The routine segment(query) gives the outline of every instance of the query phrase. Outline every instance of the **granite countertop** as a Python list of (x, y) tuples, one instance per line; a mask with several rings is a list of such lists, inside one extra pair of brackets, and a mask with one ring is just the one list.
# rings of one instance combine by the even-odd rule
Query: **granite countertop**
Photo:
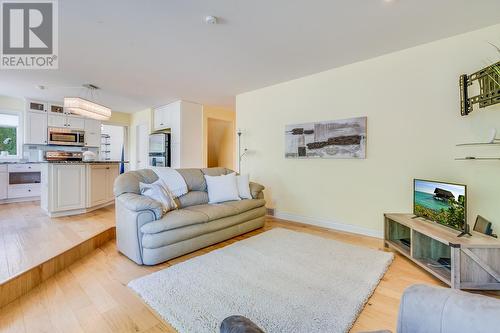
[(98, 160), (94, 161), (47, 161), (41, 162), (39, 163), (59, 164), (112, 164), (129, 163), (129, 161), (125, 161), (107, 160)]
[(42, 161), (38, 162), (18, 161), (0, 161), (0, 165), (5, 164), (37, 164), (43, 163), (64, 164), (114, 164), (125, 163), (129, 163), (129, 161), (125, 161), (109, 160), (98, 160), (94, 161)]
[(36, 164), (43, 163), (46, 161), (41, 162), (37, 162), (21, 161), (0, 161), (0, 165), (7, 164)]

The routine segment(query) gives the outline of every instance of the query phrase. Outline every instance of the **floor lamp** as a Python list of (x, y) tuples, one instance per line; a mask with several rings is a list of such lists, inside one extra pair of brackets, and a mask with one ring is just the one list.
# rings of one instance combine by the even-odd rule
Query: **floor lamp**
[(249, 149), (245, 148), (244, 149), (242, 154), (241, 147), (241, 139), (242, 133), (241, 129), (238, 129), (237, 133), (238, 137), (238, 173), (241, 174), (241, 162), (243, 157), (244, 157), (248, 150)]

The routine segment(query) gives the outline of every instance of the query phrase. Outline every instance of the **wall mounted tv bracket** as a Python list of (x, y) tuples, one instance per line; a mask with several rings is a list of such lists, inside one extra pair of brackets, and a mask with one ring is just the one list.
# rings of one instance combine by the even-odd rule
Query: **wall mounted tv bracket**
[[(464, 74), (460, 76), (460, 81), (461, 115), (465, 116), (472, 112), (475, 104), (479, 104), (479, 108), (483, 108), (500, 103), (500, 62), (498, 62), (470, 75)], [(475, 91), (479, 91), (479, 95), (471, 96)]]

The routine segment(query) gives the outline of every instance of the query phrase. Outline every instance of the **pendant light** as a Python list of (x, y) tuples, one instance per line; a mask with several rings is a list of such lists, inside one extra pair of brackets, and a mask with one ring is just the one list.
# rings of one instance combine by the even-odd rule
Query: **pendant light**
[[(111, 109), (102, 105), (86, 99), (79, 97), (64, 97), (64, 108), (71, 113), (76, 114), (90, 118), (100, 120), (109, 120), (111, 116)], [(92, 98), (95, 92), (99, 89), (97, 86), (90, 84), (86, 84), (82, 87), (87, 88)]]

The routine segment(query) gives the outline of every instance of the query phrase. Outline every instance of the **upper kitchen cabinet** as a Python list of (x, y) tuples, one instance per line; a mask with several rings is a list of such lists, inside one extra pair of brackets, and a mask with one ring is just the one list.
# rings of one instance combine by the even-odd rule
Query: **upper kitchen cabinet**
[(48, 123), (47, 114), (43, 112), (37, 111), (29, 111), (25, 113), (24, 144), (40, 144), (44, 145), (47, 144), (47, 127)]
[(68, 114), (67, 119), (67, 127), (73, 129), (84, 129), (85, 127), (85, 119), (81, 117), (73, 116), (69, 116)]
[(153, 124), (154, 130), (158, 130), (169, 129), (172, 127), (172, 117), (175, 113), (180, 112), (181, 107), (180, 105), (180, 101), (169, 104), (153, 109)]
[(154, 130), (162, 130), (169, 129), (171, 134), (171, 165), (178, 168), (201, 167), (204, 165), (203, 160), (203, 106), (195, 103), (183, 101), (177, 101), (161, 107), (153, 109), (153, 120)]
[(49, 114), (48, 117), (48, 126), (51, 127), (55, 127), (75, 129), (81, 129), (83, 130), (85, 126), (85, 119), (80, 117), (71, 116), (63, 114)]
[(90, 147), (100, 147), (101, 141), (101, 123), (99, 120), (89, 119), (85, 119), (84, 121), (85, 139), (85, 146)]

